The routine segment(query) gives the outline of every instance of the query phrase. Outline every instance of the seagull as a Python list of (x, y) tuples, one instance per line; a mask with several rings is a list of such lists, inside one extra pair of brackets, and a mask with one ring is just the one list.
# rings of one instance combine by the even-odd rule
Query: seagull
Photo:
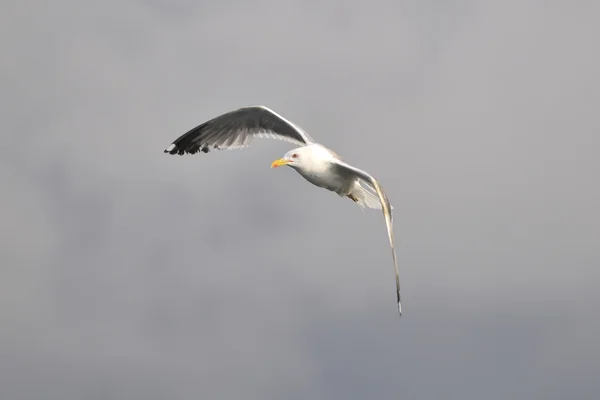
[(372, 175), (345, 162), (338, 154), (321, 144), (314, 141), (312, 137), (297, 125), (264, 105), (244, 107), (221, 114), (193, 128), (175, 140), (163, 152), (174, 155), (194, 154), (200, 152), (208, 153), (212, 149), (222, 150), (248, 147), (254, 138), (267, 138), (283, 140), (299, 146), (285, 153), (283, 157), (272, 162), (271, 168), (286, 166), (295, 170), (311, 184), (349, 198), (362, 208), (381, 209), (385, 220), (395, 270), (396, 292), (398, 311), (401, 316), (400, 282), (394, 243), (392, 206), (379, 183)]

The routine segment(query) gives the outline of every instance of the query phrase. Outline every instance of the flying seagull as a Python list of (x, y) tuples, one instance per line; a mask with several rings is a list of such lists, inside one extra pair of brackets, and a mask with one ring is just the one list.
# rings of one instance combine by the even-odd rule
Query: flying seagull
[(283, 166), (291, 167), (312, 184), (336, 193), (341, 197), (348, 197), (362, 208), (382, 209), (385, 221), (394, 264), (398, 310), (401, 316), (400, 284), (394, 244), (392, 207), (385, 193), (378, 182), (372, 175), (345, 162), (334, 152), (316, 141), (300, 127), (269, 108), (260, 105), (244, 107), (222, 114), (195, 127), (175, 140), (164, 152), (174, 155), (194, 154), (200, 151), (206, 153), (213, 149), (223, 150), (247, 147), (255, 137), (277, 139), (286, 141), (299, 145), (271, 164), (272, 168)]

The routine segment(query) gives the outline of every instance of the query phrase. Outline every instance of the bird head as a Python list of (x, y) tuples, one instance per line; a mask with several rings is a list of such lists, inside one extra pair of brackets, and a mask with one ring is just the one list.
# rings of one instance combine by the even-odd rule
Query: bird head
[(288, 166), (294, 168), (300, 167), (302, 164), (303, 157), (305, 154), (305, 148), (298, 148), (289, 151), (281, 158), (275, 161), (271, 164), (271, 168), (276, 168), (282, 166)]

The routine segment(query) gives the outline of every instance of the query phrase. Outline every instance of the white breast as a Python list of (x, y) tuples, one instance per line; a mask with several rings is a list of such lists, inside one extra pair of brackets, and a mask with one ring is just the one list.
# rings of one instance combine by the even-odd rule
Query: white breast
[(337, 155), (325, 147), (319, 144), (315, 144), (305, 148), (303, 156), (302, 165), (296, 169), (305, 179), (316, 186), (335, 192), (341, 195), (348, 194), (354, 185), (354, 181), (349, 181), (338, 174), (332, 166), (331, 162)]

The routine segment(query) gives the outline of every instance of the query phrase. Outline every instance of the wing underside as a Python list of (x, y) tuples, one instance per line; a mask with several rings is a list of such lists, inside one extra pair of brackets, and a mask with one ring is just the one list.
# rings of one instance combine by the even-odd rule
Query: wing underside
[(218, 116), (195, 127), (176, 139), (164, 152), (171, 154), (194, 154), (200, 151), (206, 153), (213, 149), (235, 149), (249, 146), (254, 138), (267, 138), (283, 140), (299, 145), (304, 145), (314, 142), (311, 136), (297, 125), (270, 109), (263, 106), (252, 106), (241, 108)]
[(386, 194), (376, 179), (371, 175), (340, 160), (337, 160), (333, 163), (338, 167), (340, 174), (356, 178), (373, 188), (379, 199), (386, 224), (389, 242), (391, 248), (395, 272), (396, 288), (398, 310), (401, 316), (401, 306), (400, 285), (399, 274), (395, 249), (393, 230), (393, 218), (392, 207)]

